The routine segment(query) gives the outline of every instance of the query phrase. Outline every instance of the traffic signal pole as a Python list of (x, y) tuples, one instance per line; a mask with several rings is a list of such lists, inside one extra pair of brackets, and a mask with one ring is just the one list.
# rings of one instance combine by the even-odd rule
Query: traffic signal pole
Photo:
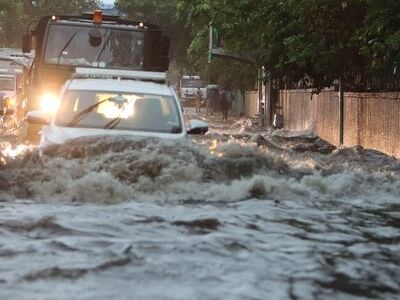
[[(208, 63), (211, 63), (213, 58), (216, 57), (228, 60), (232, 60), (237, 61), (244, 63), (251, 64), (256, 64), (254, 55), (250, 54), (242, 53), (235, 53), (228, 51), (224, 49), (222, 44), (222, 40), (216, 28), (214, 28), (211, 21), (209, 24), (209, 44), (208, 59)], [(273, 102), (272, 99), (272, 81), (271, 74), (264, 67), (258, 69), (258, 80), (259, 98), (258, 102), (259, 112), (260, 114), (262, 97), (264, 91), (264, 113), (263, 111), (264, 124), (269, 127), (272, 123)], [(264, 88), (262, 85), (262, 81), (264, 81)]]
[(239, 61), (243, 63), (248, 63), (255, 64), (255, 60), (253, 56), (245, 53), (243, 54), (236, 53), (225, 50), (223, 46), (223, 41), (217, 29), (213, 27), (212, 22), (209, 22), (209, 43), (208, 62), (211, 63), (213, 58), (216, 57), (232, 60)]

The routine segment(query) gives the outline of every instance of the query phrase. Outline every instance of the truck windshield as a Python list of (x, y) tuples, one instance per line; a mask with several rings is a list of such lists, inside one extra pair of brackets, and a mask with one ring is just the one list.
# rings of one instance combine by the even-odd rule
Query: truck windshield
[(14, 78), (10, 77), (0, 77), (0, 91), (14, 91), (15, 87), (14, 82)]
[(99, 28), (102, 35), (101, 43), (96, 45), (90, 44), (89, 31), (94, 28), (91, 26), (80, 26), (60, 24), (50, 24), (44, 56), (44, 62), (48, 64), (53, 64), (79, 66), (85, 66), (105, 68), (143, 69), (143, 32), (139, 31), (113, 28)]

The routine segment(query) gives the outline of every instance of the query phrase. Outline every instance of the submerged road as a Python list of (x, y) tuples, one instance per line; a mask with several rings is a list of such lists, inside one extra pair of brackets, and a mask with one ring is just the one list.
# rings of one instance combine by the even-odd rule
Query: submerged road
[(225, 124), (215, 116), (210, 118), (210, 131), (207, 135), (194, 137), (191, 144), (173, 144), (152, 140), (129, 142), (120, 138), (93, 139), (88, 142), (71, 142), (64, 146), (50, 149), (41, 157), (36, 149), (23, 146), (12, 147), (3, 141), (0, 168), (0, 299), (308, 299), (397, 299), (400, 291), (400, 165), (397, 160), (379, 153), (358, 148), (338, 150), (309, 134), (297, 135), (282, 131), (265, 132), (253, 127), (247, 119), (233, 118)]

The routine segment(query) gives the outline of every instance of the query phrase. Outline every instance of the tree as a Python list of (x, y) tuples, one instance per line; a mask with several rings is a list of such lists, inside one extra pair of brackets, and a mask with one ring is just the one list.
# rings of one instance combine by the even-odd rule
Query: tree
[(270, 70), (275, 78), (280, 78), (289, 84), (301, 81), (307, 85), (319, 88), (332, 84), (337, 78), (342, 77), (347, 82), (354, 82), (367, 75), (376, 76), (398, 71), (400, 36), (400, 2), (396, 0), (252, 0), (239, 0), (228, 3), (223, 0), (178, 0), (178, 6), (182, 12), (187, 12), (189, 22), (192, 26), (195, 37), (202, 34), (203, 27), (211, 20), (221, 31), (227, 48), (239, 51), (254, 51), (258, 66), (264, 66)]
[[(171, 39), (171, 53), (170, 78), (176, 82), (184, 74), (199, 74), (210, 83), (225, 82), (233, 83), (241, 86), (246, 72), (243, 72), (242, 65), (234, 63), (226, 67), (223, 61), (216, 61), (209, 65), (207, 61), (208, 43), (208, 26), (200, 26), (197, 31), (193, 31), (188, 21), (190, 18), (190, 11), (182, 10), (179, 6), (179, 1), (175, 0), (150, 0), (146, 1), (138, 0), (117, 0), (116, 5), (120, 11), (127, 14), (129, 18), (145, 21), (159, 26), (168, 32)], [(208, 18), (203, 24), (208, 24)], [(254, 73), (253, 69), (250, 73)]]
[(128, 17), (135, 20), (147, 22), (158, 26), (162, 29), (167, 31), (171, 40), (171, 48), (170, 55), (172, 70), (172, 76), (174, 81), (178, 80), (178, 79), (186, 69), (190, 69), (190, 66), (187, 60), (187, 55), (186, 51), (190, 43), (190, 31), (185, 27), (185, 23), (177, 19), (177, 5), (176, 0), (149, 0), (145, 1), (139, 0), (117, 0), (116, 3), (117, 8), (122, 12), (128, 15)]
[(365, 58), (367, 70), (369, 74), (377, 73), (381, 76), (386, 76), (390, 73), (399, 77), (400, 69), (400, 2), (395, 0), (367, 0), (368, 8), (364, 23), (366, 25), (359, 30), (359, 38), (361, 42), (361, 52)]
[(99, 0), (71, 0), (67, 1), (61, 0), (38, 0), (34, 1), (30, 0), (0, 0), (0, 45), (3, 47), (19, 47), (21, 42), (21, 38), (26, 29), (26, 25), (30, 22), (38, 20), (42, 16), (56, 14), (79, 14), (85, 11), (91, 10), (98, 6), (100, 2)]
[(71, 14), (78, 14), (82, 12), (92, 10), (100, 5), (100, 0), (70, 0), (66, 1), (62, 0), (25, 0), (25, 12), (29, 17), (38, 16), (42, 16), (56, 14), (60, 14), (64, 15)]
[(245, 64), (241, 62), (237, 62), (232, 60), (227, 61), (227, 60), (220, 58), (214, 58), (209, 64), (207, 55), (208, 51), (208, 41), (209, 35), (208, 27), (204, 26), (203, 30), (196, 35), (195, 36), (188, 50), (188, 54), (189, 62), (193, 65), (193, 69), (199, 73), (211, 84), (218, 84), (228, 86), (232, 88), (249, 89), (254, 88), (254, 83), (256, 79), (257, 71), (255, 66), (251, 64)]
[(3, 47), (16, 47), (20, 43), (20, 38), (17, 41), (17, 37), (20, 37), (23, 29), (25, 19), (23, 16), (23, 5), (22, 1), (16, 2), (8, 0), (0, 0), (0, 45)]

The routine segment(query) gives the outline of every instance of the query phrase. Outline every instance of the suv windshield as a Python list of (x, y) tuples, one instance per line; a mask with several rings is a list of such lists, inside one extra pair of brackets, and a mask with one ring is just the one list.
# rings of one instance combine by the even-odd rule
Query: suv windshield
[(10, 77), (0, 77), (0, 91), (14, 91), (15, 88), (14, 83), (14, 78)]
[(143, 63), (143, 32), (139, 31), (99, 27), (102, 36), (101, 43), (97, 44), (90, 43), (89, 32), (94, 27), (88, 26), (77, 26), (61, 24), (50, 24), (45, 50), (44, 61), (48, 64), (56, 64), (80, 66), (88, 66), (104, 68), (119, 68), (142, 69)]
[(164, 96), (148, 94), (138, 94), (109, 92), (70, 90), (65, 95), (61, 102), (60, 108), (56, 117), (56, 123), (58, 126), (71, 127), (94, 128), (147, 131), (166, 133), (179, 133), (183, 131), (178, 112), (178, 108), (174, 100), (171, 96)]

